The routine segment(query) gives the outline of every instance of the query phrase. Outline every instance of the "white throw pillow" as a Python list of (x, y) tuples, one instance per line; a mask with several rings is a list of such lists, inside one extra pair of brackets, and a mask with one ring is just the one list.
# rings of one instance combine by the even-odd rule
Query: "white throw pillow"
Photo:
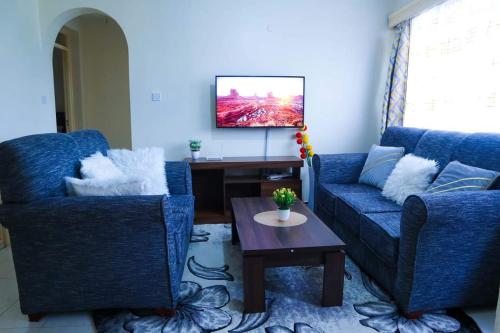
[(407, 197), (413, 194), (418, 194), (424, 192), (429, 186), (438, 171), (438, 167), (436, 161), (418, 157), (412, 154), (408, 154), (401, 158), (388, 178), (383, 189), (382, 194), (383, 196), (396, 202), (402, 206)]
[(108, 155), (115, 165), (128, 177), (136, 179), (147, 179), (146, 188), (144, 194), (149, 195), (169, 195), (165, 170), (164, 150), (161, 148), (141, 148), (133, 151), (125, 149), (116, 149), (108, 150)]
[(97, 152), (86, 158), (81, 161), (81, 167), (80, 171), (83, 178), (88, 179), (90, 178), (103, 180), (119, 178), (124, 178), (125, 174), (118, 168), (117, 168), (113, 162), (109, 157), (105, 156), (100, 152)]
[(123, 178), (106, 179), (81, 179), (69, 177), (65, 177), (67, 191), (69, 195), (78, 196), (116, 196), (139, 195), (143, 195), (146, 193), (146, 189), (148, 185), (148, 181), (145, 179), (137, 179), (122, 177)]

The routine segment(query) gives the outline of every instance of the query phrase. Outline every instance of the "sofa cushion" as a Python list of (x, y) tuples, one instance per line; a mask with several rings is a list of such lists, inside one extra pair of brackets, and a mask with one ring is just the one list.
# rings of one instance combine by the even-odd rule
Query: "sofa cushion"
[(438, 171), (438, 169), (436, 161), (430, 160), (410, 154), (408, 154), (399, 161), (388, 179), (382, 191), (382, 195), (387, 198), (394, 201), (400, 205), (402, 205), (408, 196), (422, 193), (428, 188)]
[(83, 179), (89, 179), (89, 178), (102, 180), (106, 180), (120, 178), (124, 178), (125, 174), (117, 167), (109, 157), (105, 156), (99, 151), (84, 159), (80, 161), (81, 165), (80, 172)]
[(406, 154), (413, 152), (418, 142), (422, 136), (426, 131), (425, 129), (412, 128), (408, 127), (388, 127), (384, 132), (380, 144), (383, 146), (389, 146), (404, 147)]
[(68, 195), (79, 196), (120, 196), (143, 195), (148, 195), (146, 189), (148, 185), (146, 179), (140, 178), (132, 178), (123, 176), (123, 177), (107, 179), (98, 179), (94, 178), (82, 179), (70, 177), (65, 177), (67, 191)]
[(395, 147), (372, 145), (365, 163), (359, 178), (359, 183), (370, 185), (383, 189), (386, 181), (389, 176), (398, 162), (404, 155), (404, 147)]
[(359, 235), (360, 229), (360, 214), (392, 212), (399, 212), (403, 209), (398, 204), (383, 197), (381, 191), (369, 192), (357, 193), (344, 193), (338, 196), (338, 200), (336, 200), (335, 216), (339, 223), (342, 223), (351, 229), (351, 231), (357, 235)]
[(114, 165), (124, 173), (128, 178), (140, 179), (144, 180), (145, 185), (143, 194), (148, 195), (161, 195), (165, 194), (169, 196), (165, 167), (164, 148), (152, 147), (150, 148), (140, 148), (132, 150), (124, 149), (112, 149), (107, 152)]
[(335, 215), (335, 201), (338, 196), (347, 193), (379, 192), (380, 191), (376, 188), (368, 185), (356, 183), (354, 184), (330, 184), (326, 183), (320, 185), (319, 188), (317, 201), (318, 207), (322, 212), (327, 214), (331, 218), (333, 219)]
[(429, 130), (422, 136), (414, 150), (414, 155), (437, 161), (438, 163), (439, 170), (441, 170), (451, 161), (455, 151), (461, 142), (467, 135), (465, 133), (441, 131), (433, 131)]
[(464, 164), (495, 171), (500, 172), (500, 134), (475, 133), (468, 136), (459, 144), (453, 156), (453, 160), (456, 160)]
[(368, 185), (356, 183), (352, 184), (329, 184), (327, 183), (322, 185), (325, 191), (335, 197), (337, 197), (345, 193), (378, 193), (381, 191), (375, 187)]
[(364, 243), (383, 261), (390, 266), (396, 266), (398, 257), (400, 233), (400, 228), (401, 212), (391, 212), (385, 213), (365, 214), (361, 216), (360, 229), (360, 240)]
[(487, 190), (492, 185), (499, 173), (495, 171), (484, 169), (463, 164), (457, 161), (452, 161), (446, 166), (437, 178), (425, 192), (435, 194), (455, 191)]

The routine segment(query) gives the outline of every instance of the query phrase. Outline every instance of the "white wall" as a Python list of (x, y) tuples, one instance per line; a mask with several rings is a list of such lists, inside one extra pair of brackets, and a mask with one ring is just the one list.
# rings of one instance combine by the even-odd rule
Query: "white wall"
[(82, 120), (81, 128), (89, 128), (98, 129), (106, 135), (112, 148), (128, 148), (132, 147), (131, 138), (128, 49), (124, 34), (115, 21), (103, 15), (90, 14), (81, 16), (71, 21), (68, 25), (78, 32), (78, 41), (81, 82), (81, 107), (79, 116)]
[[(132, 141), (134, 147), (155, 145), (165, 147), (169, 159), (178, 159), (187, 155), (187, 140), (191, 138), (203, 139), (205, 152), (223, 145), (224, 155), (261, 155), (264, 149), (264, 130), (215, 129), (213, 103), (213, 83), (215, 74), (293, 74), (306, 76), (306, 118), (316, 152), (325, 153), (352, 151), (366, 151), (370, 144), (377, 141), (381, 106), (392, 34), (387, 27), (387, 15), (397, 7), (396, 0), (214, 0), (210, 1), (188, 0), (109, 1), (89, 0), (42, 0), (39, 6), (39, 32), (36, 25), (36, 1), (12, 0), (1, 4), (10, 11), (15, 7), (19, 7), (26, 12), (16, 14), (5, 23), (3, 10), (1, 22), (9, 32), (21, 15), (29, 35), (10, 43), (14, 46), (20, 39), (24, 48), (30, 48), (29, 55), (18, 57), (19, 53), (11, 50), (10, 58), (22, 67), (28, 65), (27, 69), (19, 74), (24, 82), (31, 82), (32, 76), (38, 76), (39, 84), (29, 94), (30, 103), (22, 120), (33, 119), (35, 113), (39, 118), (37, 122), (26, 124), (5, 117), (2, 107), (2, 120), (7, 119), (12, 132), (2, 134), (4, 138), (32, 132), (54, 130), (55, 122), (53, 114), (52, 97), (46, 107), (39, 103), (41, 94), (53, 90), (49, 57), (55, 36), (62, 25), (79, 14), (93, 12), (87, 8), (95, 8), (113, 17), (122, 27), (129, 45), (129, 57)], [(292, 130), (272, 130), (270, 154), (294, 154), (296, 147), (291, 140)], [(151, 102), (151, 91), (162, 91), (164, 100), (159, 103)], [(32, 55), (37, 48), (41, 48), (41, 62), (34, 63)], [(8, 104), (18, 106), (18, 99), (7, 96)], [(38, 45), (38, 33), (42, 41)]]
[[(51, 63), (46, 64), (42, 61), (40, 33), (38, 15), (38, 2), (34, 0), (20, 0), (16, 1), (0, 1), (0, 142), (9, 139), (25, 135), (43, 132), (51, 132), (56, 130), (56, 124), (54, 106), (53, 89), (51, 85), (52, 75)], [(42, 104), (42, 96), (50, 96), (46, 104)], [(47, 66), (50, 70), (46, 72), (39, 70), (43, 66)]]

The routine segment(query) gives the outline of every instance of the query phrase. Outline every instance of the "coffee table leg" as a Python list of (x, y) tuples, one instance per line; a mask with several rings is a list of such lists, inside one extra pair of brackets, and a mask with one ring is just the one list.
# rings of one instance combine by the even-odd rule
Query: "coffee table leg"
[(342, 306), (343, 302), (343, 288), (344, 278), (345, 256), (344, 251), (339, 251), (337, 252), (328, 252), (324, 254), (324, 267), (323, 290), (323, 295), (322, 306), (326, 307), (333, 306)]
[(237, 231), (235, 219), (234, 214), (234, 213), (231, 209), (231, 230), (232, 240), (232, 244), (235, 245), (239, 242), (239, 239)]
[(252, 313), (265, 312), (265, 294), (264, 271), (264, 266), (263, 257), (257, 256), (243, 256), (243, 272), (244, 294), (244, 313)]

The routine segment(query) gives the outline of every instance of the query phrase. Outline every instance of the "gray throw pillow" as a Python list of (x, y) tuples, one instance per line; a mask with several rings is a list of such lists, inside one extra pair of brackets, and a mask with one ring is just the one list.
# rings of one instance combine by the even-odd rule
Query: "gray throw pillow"
[(435, 194), (456, 191), (487, 190), (498, 175), (498, 172), (484, 169), (463, 164), (457, 161), (453, 161), (447, 165), (427, 190), (426, 192)]
[(384, 186), (389, 176), (397, 163), (403, 156), (405, 151), (404, 147), (393, 147), (372, 145), (358, 182), (370, 185), (383, 189)]

